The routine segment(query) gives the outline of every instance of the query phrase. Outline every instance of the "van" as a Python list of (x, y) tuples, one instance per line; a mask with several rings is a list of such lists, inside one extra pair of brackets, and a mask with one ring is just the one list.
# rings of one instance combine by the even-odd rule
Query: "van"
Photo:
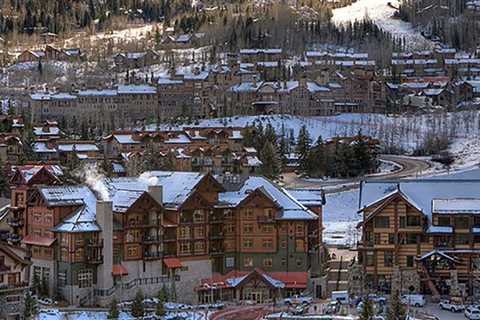
[(425, 306), (426, 302), (424, 295), (418, 294), (407, 294), (401, 296), (401, 302), (407, 305), (418, 307), (422, 307)]
[(337, 301), (342, 304), (349, 304), (349, 296), (348, 291), (332, 291), (331, 296), (331, 300), (333, 301)]

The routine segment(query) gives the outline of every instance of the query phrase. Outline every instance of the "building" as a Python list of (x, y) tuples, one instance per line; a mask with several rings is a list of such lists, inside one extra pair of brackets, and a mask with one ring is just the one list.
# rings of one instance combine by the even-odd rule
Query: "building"
[[(210, 173), (151, 171), (137, 177), (104, 179), (95, 184), (94, 190), (84, 185), (70, 186), (61, 185), (39, 186), (32, 190), (26, 210), (28, 219), (22, 221), (24, 228), (22, 243), (32, 255), (32, 275), (47, 282), (51, 294), (58, 294), (73, 304), (108, 304), (114, 297), (118, 300), (132, 299), (140, 287), (146, 295), (154, 295), (164, 286), (175, 292), (182, 302), (193, 302), (202, 299), (193, 289), (202, 285), (201, 279), (208, 279), (234, 272), (250, 273), (258, 267), (280, 281), (290, 284), (288, 289), (304, 290), (321, 263), (321, 213), (322, 199), (309, 200), (311, 210), (300, 203), (288, 192), (262, 177), (251, 176), (243, 179), (237, 176), (213, 177)], [(302, 281), (295, 288), (289, 275), (298, 274)]]
[(29, 281), (28, 272), (30, 264), (26, 255), (25, 250), (20, 248), (11, 246), (0, 242), (0, 302), (3, 306), (0, 310), (0, 316), (2, 319), (11, 320), (19, 319), (23, 317), (24, 307), (24, 298), (25, 294), (29, 288)]
[(358, 245), (358, 261), (361, 266), (364, 277), (364, 286), (368, 289), (389, 292), (393, 287), (404, 292), (421, 292), (435, 295), (478, 295), (478, 264), (480, 255), (478, 231), (480, 207), (479, 180), (431, 180), (362, 182), (360, 192), (360, 211), (363, 215), (361, 241)]

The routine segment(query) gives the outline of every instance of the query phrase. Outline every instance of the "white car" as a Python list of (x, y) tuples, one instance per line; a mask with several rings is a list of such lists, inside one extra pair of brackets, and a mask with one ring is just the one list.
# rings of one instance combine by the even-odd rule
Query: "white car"
[(288, 305), (300, 305), (300, 304), (304, 305), (308, 305), (312, 303), (313, 302), (313, 298), (308, 296), (302, 296), (297, 295), (287, 298), (284, 299), (284, 303)]
[(480, 320), (480, 311), (477, 307), (473, 306), (468, 306), (465, 310), (464, 314), (467, 319), (474, 320)]
[(401, 302), (404, 304), (412, 306), (417, 307), (417, 308), (425, 306), (426, 302), (425, 298), (423, 295), (419, 294), (407, 294), (401, 296)]
[(460, 304), (454, 303), (448, 300), (444, 300), (440, 302), (439, 305), (442, 309), (451, 311), (452, 312), (460, 312), (464, 310), (465, 308), (463, 304)]

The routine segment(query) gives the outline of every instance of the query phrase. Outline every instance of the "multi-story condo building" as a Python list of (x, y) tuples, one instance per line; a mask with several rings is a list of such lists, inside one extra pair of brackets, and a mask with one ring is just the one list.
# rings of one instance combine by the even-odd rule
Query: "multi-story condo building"
[(410, 180), (406, 181), (369, 181), (361, 183), (360, 196), (360, 211), (363, 215), (363, 220), (360, 225), (362, 229), (362, 238), (358, 246), (358, 261), (363, 270), (363, 284), (373, 290), (389, 291), (393, 288), (405, 292), (423, 292), (437, 296), (445, 294), (456, 295), (478, 295), (478, 280), (480, 252), (480, 239), (477, 235), (480, 222), (479, 216), (480, 210), (480, 180)]
[[(95, 184), (94, 189), (86, 186), (38, 186), (30, 195), (27, 210), (28, 219), (21, 222), (26, 226), (22, 244), (32, 253), (32, 275), (47, 280), (52, 294), (57, 293), (73, 304), (107, 304), (114, 296), (117, 300), (132, 299), (138, 288), (148, 295), (156, 294), (163, 286), (175, 291), (180, 301), (191, 302), (198, 298), (194, 288), (201, 284), (200, 279), (235, 271), (252, 271), (257, 267), (287, 280), (290, 272), (302, 272), (304, 276), (296, 289), (306, 289), (310, 276), (321, 264), (321, 208), (323, 201), (320, 195), (316, 202), (309, 199), (310, 210), (294, 198), (290, 193), (264, 178), (253, 176), (246, 179), (230, 176), (218, 179), (209, 174), (186, 172), (169, 172), (156, 171), (143, 173), (140, 177), (104, 179)], [(249, 298), (241, 295), (240, 300)]]
[(120, 127), (130, 126), (136, 122), (151, 118), (156, 119), (159, 115), (159, 110), (157, 102), (157, 91), (155, 87), (148, 85), (119, 85), (112, 89), (79, 90), (67, 93), (38, 92), (28, 95), (24, 103), (21, 108), (31, 113), (31, 121), (34, 123), (41, 123), (47, 120), (55, 120), (68, 126), (72, 126), (78, 129), (82, 123), (90, 127), (98, 127), (108, 131)]

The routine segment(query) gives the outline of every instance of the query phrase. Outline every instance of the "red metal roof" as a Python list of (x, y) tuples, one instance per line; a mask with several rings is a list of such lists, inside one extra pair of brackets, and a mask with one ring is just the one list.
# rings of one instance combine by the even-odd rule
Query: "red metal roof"
[(178, 258), (164, 258), (163, 261), (167, 268), (171, 269), (180, 268), (183, 266), (181, 262)]
[(112, 266), (112, 275), (117, 276), (119, 276), (128, 275), (128, 271), (124, 266), (120, 264), (117, 264)]
[(23, 238), (23, 243), (29, 245), (35, 245), (40, 246), (49, 247), (55, 242), (55, 238), (51, 238), (38, 236), (31, 234)]

